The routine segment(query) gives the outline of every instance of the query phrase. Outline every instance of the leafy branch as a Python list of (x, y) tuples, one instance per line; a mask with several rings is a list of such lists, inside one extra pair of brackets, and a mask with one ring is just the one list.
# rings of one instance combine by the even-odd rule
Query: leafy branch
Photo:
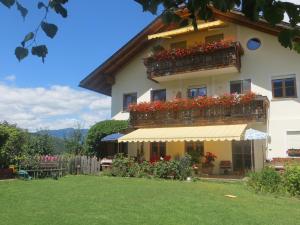
[[(44, 14), (41, 20), (33, 31), (26, 34), (19, 46), (15, 50), (15, 54), (18, 60), (20, 61), (28, 56), (29, 52), (29, 48), (31, 48), (31, 54), (41, 58), (42, 58), (43, 63), (48, 53), (48, 49), (46, 45), (42, 44), (38, 44), (37, 38), (39, 32), (41, 28), (45, 34), (50, 38), (54, 38), (57, 34), (58, 28), (54, 23), (48, 23), (47, 18), (49, 10), (53, 10), (55, 13), (60, 14), (63, 18), (67, 18), (67, 11), (64, 7), (64, 3), (65, 5), (69, 0), (48, 0), (48, 3), (46, 4), (40, 1), (37, 5), (37, 9), (44, 10)], [(10, 8), (15, 5), (17, 9), (20, 13), (24, 20), (27, 15), (29, 11), (17, 0), (0, 0), (0, 4), (1, 3), (8, 8)]]
[[(283, 30), (278, 36), (278, 41), (286, 48), (293, 49), (299, 53), (300, 53), (300, 45), (299, 41), (300, 33), (299, 27), (296, 25), (300, 23), (300, 5), (288, 2), (273, 0), (134, 0), (143, 7), (143, 11), (147, 11), (155, 15), (161, 5), (164, 10), (162, 16), (163, 21), (168, 24), (172, 23), (176, 23), (182, 26), (188, 25), (189, 23), (193, 24), (195, 30), (197, 30), (197, 20), (209, 20), (213, 18), (213, 12), (212, 7), (213, 7), (223, 12), (227, 12), (237, 8), (248, 18), (253, 21), (257, 21), (260, 19), (265, 19), (272, 27), (283, 21), (285, 14), (289, 17), (290, 29)], [(187, 11), (184, 17), (181, 16), (179, 12), (183, 10), (183, 9)]]

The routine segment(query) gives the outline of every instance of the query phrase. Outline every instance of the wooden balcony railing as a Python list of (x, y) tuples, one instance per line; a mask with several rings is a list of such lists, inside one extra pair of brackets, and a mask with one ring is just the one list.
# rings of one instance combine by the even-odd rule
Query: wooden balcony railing
[(269, 104), (268, 98), (263, 96), (256, 96), (254, 100), (247, 104), (240, 104), (232, 106), (227, 107), (222, 105), (212, 106), (208, 108), (202, 109), (196, 109), (176, 111), (143, 112), (130, 112), (130, 124), (133, 128), (154, 127), (186, 126), (199, 126), (203, 125), (226, 124), (233, 124), (255, 122), (260, 122), (265, 123), (267, 120)]
[(144, 64), (147, 69), (148, 78), (155, 79), (156, 77), (167, 76), (175, 74), (216, 69), (219, 69), (231, 67), (235, 68), (236, 71), (239, 72), (241, 67), (241, 56), (243, 52), (242, 48), (239, 42), (233, 42), (229, 47), (222, 49), (217, 49), (211, 52), (207, 52), (205, 53), (201, 52), (191, 55), (180, 58), (164, 60), (156, 60), (155, 58), (151, 57), (144, 59)]

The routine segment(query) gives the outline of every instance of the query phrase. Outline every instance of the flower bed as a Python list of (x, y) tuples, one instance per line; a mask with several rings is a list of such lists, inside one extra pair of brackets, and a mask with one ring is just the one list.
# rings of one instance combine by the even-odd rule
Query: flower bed
[(256, 95), (251, 92), (243, 95), (230, 94), (226, 94), (218, 97), (212, 97), (208, 96), (200, 97), (193, 99), (186, 99), (180, 98), (165, 102), (160, 101), (152, 102), (144, 102), (136, 104), (129, 105), (129, 112), (141, 112), (145, 113), (150, 112), (175, 111), (187, 110), (196, 109), (202, 109), (220, 105), (223, 106), (228, 107), (241, 104), (248, 104), (255, 99)]

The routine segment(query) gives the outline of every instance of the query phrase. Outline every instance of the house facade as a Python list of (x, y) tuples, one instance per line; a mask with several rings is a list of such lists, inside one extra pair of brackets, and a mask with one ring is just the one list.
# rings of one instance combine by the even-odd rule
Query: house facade
[[(118, 120), (129, 120), (134, 132), (120, 141), (128, 142), (128, 155), (135, 156), (142, 154), (146, 160), (150, 160), (154, 154), (162, 156), (169, 155), (174, 158), (179, 157), (190, 151), (212, 152), (217, 156), (213, 173), (220, 173), (219, 164), (225, 161), (231, 161), (233, 171), (252, 169), (258, 170), (262, 168), (266, 159), (281, 157), (294, 157), (288, 154), (288, 150), (300, 149), (300, 55), (281, 46), (276, 35), (283, 29), (288, 29), (287, 24), (281, 24), (276, 27), (271, 27), (262, 21), (255, 23), (249, 21), (237, 12), (225, 13), (214, 11), (215, 19), (209, 22), (199, 21), (199, 30), (191, 32), (189, 30), (163, 24), (159, 18), (153, 22), (81, 82), (81, 86), (112, 97), (111, 114), (112, 118)], [(177, 99), (198, 99), (207, 96), (215, 98), (228, 94), (243, 95), (251, 92), (256, 95), (247, 106), (234, 104), (229, 107), (209, 108), (202, 110), (186, 109), (175, 115), (171, 114), (172, 110), (153, 112), (131, 111), (127, 108), (132, 104), (139, 104), (145, 102), (171, 102)], [(251, 129), (267, 134), (268, 138), (250, 141), (244, 138), (246, 129)], [(193, 51), (197, 45), (199, 52), (191, 56), (189, 50)], [(173, 58), (170, 57), (170, 49), (173, 49)], [(165, 56), (160, 52), (157, 48), (163, 49)], [(207, 51), (202, 49), (211, 47)], [(178, 49), (184, 49), (181, 53)]]

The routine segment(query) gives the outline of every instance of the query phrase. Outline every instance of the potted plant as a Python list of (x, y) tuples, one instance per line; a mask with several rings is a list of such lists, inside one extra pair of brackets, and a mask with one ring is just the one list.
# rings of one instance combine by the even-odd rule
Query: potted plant
[(211, 175), (213, 171), (214, 165), (213, 163), (217, 157), (216, 155), (210, 152), (206, 152), (204, 156), (204, 161), (202, 165), (202, 173), (206, 174)]

